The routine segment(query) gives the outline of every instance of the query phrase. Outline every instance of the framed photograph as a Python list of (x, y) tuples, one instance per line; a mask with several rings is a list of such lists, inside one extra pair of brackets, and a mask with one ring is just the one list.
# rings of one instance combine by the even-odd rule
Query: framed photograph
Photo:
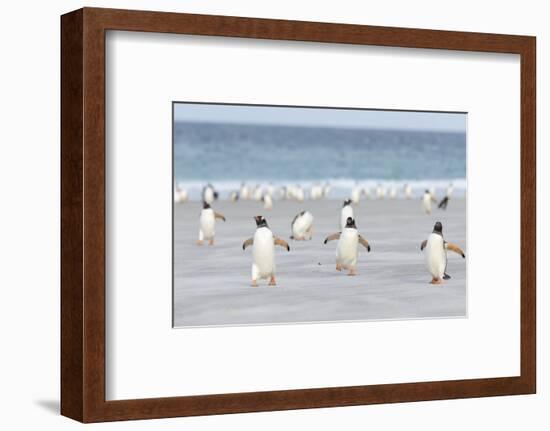
[(139, 419), (536, 393), (536, 264), (535, 37), (123, 10), (84, 8), (61, 16), (62, 133), (61, 414), (83, 422)]

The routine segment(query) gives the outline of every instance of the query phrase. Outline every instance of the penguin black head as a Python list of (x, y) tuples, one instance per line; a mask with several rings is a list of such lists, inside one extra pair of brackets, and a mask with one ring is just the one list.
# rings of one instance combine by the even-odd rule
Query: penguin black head
[(208, 209), (212, 207), (205, 201), (203, 201), (203, 209)]
[(265, 218), (263, 216), (259, 215), (257, 216), (254, 217), (254, 218), (256, 222), (257, 227), (267, 227), (267, 222)]
[(431, 192), (427, 189), (426, 188), (425, 193), (429, 194)]
[(438, 222), (435, 223), (433, 231), (435, 233), (442, 234), (442, 223), (438, 221)]
[(351, 199), (346, 199), (343, 204), (343, 208), (344, 207), (351, 204), (352, 203)]
[(346, 228), (355, 228), (356, 230), (356, 226), (355, 221), (352, 217), (348, 217), (346, 221)]

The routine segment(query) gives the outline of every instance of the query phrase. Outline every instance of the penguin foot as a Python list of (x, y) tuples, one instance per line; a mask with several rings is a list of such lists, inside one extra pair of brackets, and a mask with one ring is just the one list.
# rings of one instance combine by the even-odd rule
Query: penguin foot
[(437, 278), (432, 278), (432, 281), (431, 279), (430, 284), (435, 285), (439, 285), (443, 283), (441, 279)]
[(214, 245), (214, 241), (212, 238), (209, 242), (210, 247), (211, 246)]
[(340, 264), (336, 264), (336, 270), (338, 271), (342, 271), (342, 266)]
[(270, 286), (274, 286), (276, 285), (276, 281), (274, 276), (272, 276), (268, 285)]
[(203, 244), (203, 241), (201, 240), (197, 240), (196, 244), (200, 246), (204, 245)]
[(348, 274), (348, 276), (356, 276), (357, 274), (356, 269), (354, 268), (350, 268), (350, 270)]
[(251, 285), (253, 287), (258, 287), (257, 281), (256, 280), (252, 280)]

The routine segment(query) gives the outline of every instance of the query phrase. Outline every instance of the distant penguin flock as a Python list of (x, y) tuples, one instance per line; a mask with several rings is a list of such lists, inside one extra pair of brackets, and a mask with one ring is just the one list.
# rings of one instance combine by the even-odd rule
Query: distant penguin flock
[[(272, 210), (276, 200), (292, 200), (301, 203), (309, 199), (313, 201), (328, 198), (332, 189), (329, 182), (322, 184), (320, 182), (314, 183), (308, 190), (299, 184), (289, 184), (276, 188), (271, 182), (267, 185), (256, 184), (252, 187), (243, 182), (238, 189), (230, 190), (226, 196), (232, 202), (243, 200), (260, 201), (263, 205), (263, 210)], [(378, 183), (372, 191), (368, 186), (356, 182), (350, 190), (349, 197), (350, 203), (357, 207), (362, 199), (396, 199), (400, 197), (409, 200), (413, 198), (413, 186), (409, 183), (405, 183), (400, 186), (395, 183), (386, 184)], [(421, 197), (421, 208), (425, 214), (430, 215), (434, 206), (441, 210), (446, 210), (454, 190), (454, 185), (451, 181), (446, 188), (443, 198), (438, 202), (435, 187), (426, 188)], [(201, 194), (201, 200), (211, 205), (219, 198), (219, 192), (209, 183), (203, 187)], [(174, 203), (181, 204), (187, 202), (189, 198), (188, 190), (179, 182), (174, 185)], [(346, 216), (341, 222), (341, 229), (345, 224)]]
[[(335, 252), (335, 266), (337, 271), (347, 270), (349, 276), (358, 276), (357, 267), (360, 246), (371, 253), (371, 244), (359, 233), (354, 212), (354, 206), (358, 205), (362, 196), (370, 197), (370, 190), (357, 184), (351, 189), (350, 198), (344, 200), (339, 212), (338, 223), (338, 231), (326, 237), (323, 243), (327, 244), (331, 241), (337, 241)], [(275, 245), (290, 251), (290, 245), (272, 232), (264, 216), (259, 215), (254, 217), (256, 228), (254, 235), (242, 244), (243, 251), (252, 246), (252, 255), (251, 284), (256, 288), (259, 280), (269, 279), (268, 286), (276, 286)], [(444, 240), (442, 223), (437, 221), (427, 239), (422, 242), (420, 248), (424, 254), (426, 268), (431, 277), (431, 284), (438, 285), (451, 278), (447, 271), (447, 252), (451, 251), (465, 258), (465, 254), (459, 246)], [(203, 245), (206, 241), (210, 246), (214, 245), (217, 220), (226, 221), (225, 216), (211, 208), (219, 197), (219, 192), (209, 183), (202, 188), (201, 195), (202, 207), (199, 217), (199, 231), (197, 245)], [(242, 183), (239, 189), (231, 191), (228, 196), (230, 201), (247, 200), (260, 201), (266, 211), (272, 210), (277, 189), (271, 184), (263, 187), (258, 184), (252, 187)], [(311, 241), (313, 237), (314, 216), (309, 210), (301, 210), (290, 223), (290, 239), (296, 241)], [(431, 215), (433, 203), (441, 210), (446, 209), (455, 187), (451, 182), (446, 189), (444, 196), (438, 204), (434, 188), (426, 188), (421, 198), (423, 212)], [(306, 197), (304, 189), (298, 185), (290, 185), (279, 189), (279, 199), (288, 199), (303, 203)], [(309, 191), (310, 200), (319, 200), (327, 197), (331, 191), (330, 183), (315, 183)], [(374, 193), (377, 198), (383, 199), (387, 196), (392, 199), (396, 197), (398, 189), (396, 185), (389, 186), (389, 191), (381, 184), (377, 184)], [(189, 199), (189, 195), (183, 184), (176, 182), (174, 192), (174, 203), (186, 203)], [(402, 191), (404, 198), (411, 199), (413, 192), (410, 184), (403, 184)]]

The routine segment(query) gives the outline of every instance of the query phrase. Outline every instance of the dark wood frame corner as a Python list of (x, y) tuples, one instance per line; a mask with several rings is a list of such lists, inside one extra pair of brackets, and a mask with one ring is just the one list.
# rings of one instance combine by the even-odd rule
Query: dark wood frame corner
[[(535, 73), (536, 41), (534, 37), (350, 25), (233, 17), (85, 8), (61, 16), (61, 414), (83, 422), (90, 422), (340, 406), (536, 393), (536, 166), (536, 130)], [(520, 54), (521, 61), (521, 375), (513, 377), (327, 388), (112, 401), (105, 397), (105, 30), (119, 30), (336, 43)]]

